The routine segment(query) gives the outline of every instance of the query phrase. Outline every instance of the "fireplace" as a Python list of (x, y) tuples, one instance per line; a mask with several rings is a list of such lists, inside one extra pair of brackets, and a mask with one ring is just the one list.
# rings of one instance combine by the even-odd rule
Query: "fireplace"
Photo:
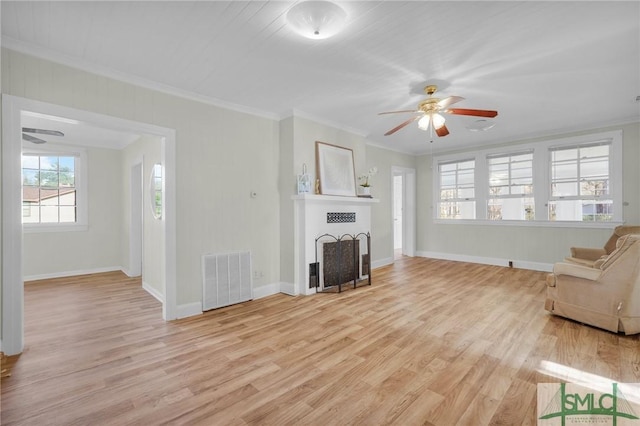
[[(320, 195), (310, 194), (300, 194), (292, 197), (294, 204), (294, 235), (292, 253), (294, 260), (294, 282), (286, 293), (294, 295), (309, 295), (325, 291), (336, 291), (353, 286), (353, 273), (342, 268), (349, 268), (357, 270), (356, 284), (360, 284), (367, 280), (370, 268), (370, 250), (371, 206), (380, 200), (370, 198)], [(332, 266), (324, 272), (325, 243), (335, 243), (339, 240), (343, 243), (339, 245), (327, 246), (327, 254), (337, 253), (339, 246), (341, 255), (348, 252), (352, 253), (355, 245), (357, 255), (340, 261), (341, 269)], [(353, 239), (358, 241), (349, 243), (343, 247), (344, 242)], [(350, 261), (352, 266), (348, 266)]]
[(355, 288), (361, 285), (371, 285), (371, 280), (369, 264), (370, 233), (360, 233), (358, 234), (345, 234), (338, 236), (326, 234), (316, 238), (316, 256), (315, 261), (309, 265), (309, 286), (319, 292), (340, 292), (346, 288)]

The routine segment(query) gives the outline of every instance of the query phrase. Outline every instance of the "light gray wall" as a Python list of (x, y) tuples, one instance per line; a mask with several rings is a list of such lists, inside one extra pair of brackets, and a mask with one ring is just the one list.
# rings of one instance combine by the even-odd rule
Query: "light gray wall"
[(379, 172), (370, 180), (372, 196), (381, 202), (372, 205), (372, 261), (392, 262), (394, 257), (393, 242), (393, 215), (392, 204), (393, 198), (392, 167), (399, 167), (416, 169), (416, 160), (414, 156), (384, 149), (369, 144), (366, 148), (366, 166), (363, 173), (375, 166)]
[[(135, 121), (176, 129), (176, 159), (177, 305), (199, 302), (202, 296), (201, 279), (201, 256), (206, 253), (216, 253), (241, 250), (252, 250), (254, 270), (261, 272), (253, 287), (278, 282), (280, 265), (279, 241), (280, 235), (278, 174), (279, 170), (279, 125), (276, 120), (229, 110), (139, 87), (2, 48), (2, 92), (13, 95)], [(255, 198), (249, 197), (252, 190), (259, 195)]]
[(88, 231), (52, 232), (25, 232), (23, 238), (23, 273), (26, 279), (72, 272), (92, 271), (102, 269), (118, 269), (120, 265), (120, 241), (122, 199), (118, 190), (121, 186), (122, 178), (120, 172), (120, 151), (101, 148), (86, 148), (88, 180)]
[[(418, 213), (417, 218), (418, 235), (417, 246), (418, 251), (456, 255), (513, 260), (517, 267), (517, 261), (533, 262), (551, 264), (560, 261), (568, 255), (570, 246), (595, 247), (602, 247), (611, 234), (611, 229), (598, 229), (493, 225), (463, 225), (454, 223), (442, 224), (434, 224), (432, 207), (433, 201), (432, 187), (434, 176), (431, 169), (431, 157), (426, 155), (417, 158)], [(618, 126), (522, 141), (518, 143), (529, 143), (549, 139), (556, 139), (590, 133), (623, 129), (623, 192), (626, 205), (623, 212), (625, 222), (631, 224), (640, 224), (640, 174), (638, 166), (640, 162), (640, 123)]]

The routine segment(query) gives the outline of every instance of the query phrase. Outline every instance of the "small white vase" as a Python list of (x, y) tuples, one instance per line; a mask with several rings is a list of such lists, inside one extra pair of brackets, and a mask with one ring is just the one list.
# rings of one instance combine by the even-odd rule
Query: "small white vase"
[(359, 195), (368, 196), (372, 195), (371, 194), (370, 191), (371, 188), (370, 187), (366, 187), (360, 186), (359, 189)]

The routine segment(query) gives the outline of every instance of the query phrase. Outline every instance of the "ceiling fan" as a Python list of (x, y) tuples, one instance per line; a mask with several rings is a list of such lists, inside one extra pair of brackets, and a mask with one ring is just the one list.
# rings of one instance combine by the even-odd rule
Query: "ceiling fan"
[(407, 110), (383, 112), (377, 115), (400, 113), (416, 113), (417, 115), (407, 120), (385, 133), (385, 136), (390, 135), (403, 128), (418, 119), (418, 127), (423, 130), (427, 131), (431, 127), (439, 137), (447, 136), (450, 133), (445, 124), (445, 118), (440, 114), (442, 113), (493, 118), (498, 115), (498, 111), (457, 108), (449, 108), (449, 106), (465, 99), (459, 96), (452, 96), (442, 99), (434, 98), (433, 95), (437, 90), (437, 85), (428, 85), (423, 89), (429, 97), (418, 104), (417, 110)]
[(29, 133), (40, 134), (44, 135), (57, 136), (64, 136), (64, 133), (59, 131), (53, 130), (42, 129), (22, 127), (22, 136), (23, 140), (37, 144), (43, 144), (47, 142), (46, 140), (27, 134)]

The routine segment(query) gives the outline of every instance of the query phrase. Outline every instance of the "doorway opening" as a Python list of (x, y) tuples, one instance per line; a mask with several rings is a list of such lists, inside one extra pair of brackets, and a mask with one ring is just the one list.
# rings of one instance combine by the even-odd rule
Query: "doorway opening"
[(165, 320), (177, 319), (176, 293), (175, 210), (175, 130), (152, 125), (27, 99), (4, 94), (2, 98), (3, 137), (2, 152), (2, 249), (3, 257), (2, 280), (2, 351), (8, 355), (16, 355), (24, 350), (24, 277), (22, 267), (23, 262), (22, 195), (22, 117), (25, 112), (65, 118), (76, 122), (94, 123), (105, 128), (126, 129), (134, 133), (152, 135), (161, 139), (161, 157), (165, 171), (162, 231), (165, 243), (161, 253), (163, 278), (164, 297), (162, 315)]
[(404, 178), (403, 174), (397, 174), (393, 176), (393, 217), (394, 225), (393, 229), (394, 241), (394, 259), (402, 258), (403, 238), (403, 196)]
[(416, 179), (415, 174), (415, 169), (394, 166), (392, 169), (392, 207), (393, 252), (394, 254), (394, 260), (406, 256), (414, 257), (415, 253), (415, 228), (416, 204), (415, 183)]

